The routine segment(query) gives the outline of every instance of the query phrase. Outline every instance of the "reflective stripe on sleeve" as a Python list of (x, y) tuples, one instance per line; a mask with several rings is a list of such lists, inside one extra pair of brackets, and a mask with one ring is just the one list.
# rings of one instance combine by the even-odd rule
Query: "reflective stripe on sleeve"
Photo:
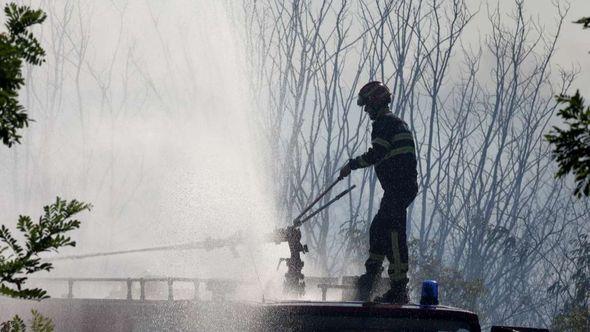
[(379, 138), (375, 138), (372, 142), (373, 145), (377, 144), (382, 146), (386, 148), (388, 151), (392, 149), (393, 148), (391, 144), (387, 141), (384, 139)]
[(415, 154), (415, 150), (413, 146), (406, 146), (398, 148), (392, 150), (377, 163), (378, 164), (390, 158), (403, 154)]
[(403, 132), (405, 133), (401, 133), (394, 135), (392, 139), (391, 138), (391, 143), (403, 140), (413, 140), (412, 134), (408, 132)]

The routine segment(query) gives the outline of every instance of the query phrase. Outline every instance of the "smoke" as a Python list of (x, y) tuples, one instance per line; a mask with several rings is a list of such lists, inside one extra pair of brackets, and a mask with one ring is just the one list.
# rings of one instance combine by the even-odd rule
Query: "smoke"
[[(79, 243), (76, 248), (62, 250), (60, 254), (77, 254), (163, 245), (227, 237), (240, 230), (246, 238), (271, 231), (276, 220), (275, 204), (266, 165), (267, 149), (256, 133), (257, 113), (249, 90), (244, 48), (238, 29), (240, 25), (239, 9), (219, 1), (176, 1), (173, 6), (165, 2), (39, 2), (31, 5), (45, 10), (50, 18), (38, 31), (49, 56), (44, 66), (29, 68), (22, 100), (35, 120), (26, 131), (21, 145), (0, 151), (4, 166), (0, 170), (0, 206), (3, 224), (14, 225), (19, 214), (40, 215), (42, 206), (54, 201), (55, 196), (78, 199), (94, 204), (92, 212), (80, 216), (83, 227), (72, 236)], [(272, 280), (280, 280), (282, 273), (275, 271), (277, 259), (287, 253), (286, 246), (264, 245), (251, 240), (248, 245), (237, 245), (238, 258), (228, 249), (138, 254), (73, 261), (57, 261), (51, 276), (78, 277), (103, 277), (172, 276), (241, 279), (257, 286), (247, 295), (260, 300), (261, 290)]]

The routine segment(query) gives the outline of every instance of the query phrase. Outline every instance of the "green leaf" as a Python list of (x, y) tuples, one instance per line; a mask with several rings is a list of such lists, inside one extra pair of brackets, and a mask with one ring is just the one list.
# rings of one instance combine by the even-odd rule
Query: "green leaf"
[(28, 299), (39, 299), (46, 298), (47, 294), (44, 290), (36, 288), (30, 289), (24, 287), (28, 275), (41, 271), (50, 271), (53, 267), (51, 263), (42, 261), (38, 254), (49, 251), (55, 251), (65, 246), (75, 246), (75, 242), (71, 240), (67, 233), (80, 227), (80, 221), (72, 218), (77, 214), (83, 211), (91, 209), (91, 205), (86, 203), (75, 200), (67, 201), (57, 197), (54, 203), (43, 207), (43, 214), (36, 223), (28, 216), (19, 216), (16, 229), (21, 232), (25, 240), (23, 245), (14, 238), (8, 228), (0, 225), (0, 294), (7, 296)]
[(46, 291), (42, 289), (38, 288), (26, 289), (18, 290), (20, 289), (14, 289), (10, 288), (3, 284), (0, 284), (0, 294), (8, 297), (24, 299), (31, 300), (39, 300), (49, 298)]
[(31, 310), (33, 318), (30, 322), (30, 325), (32, 332), (50, 332), (54, 331), (55, 328), (53, 323), (51, 319), (46, 317), (45, 317), (35, 310)]
[(45, 52), (36, 38), (28, 29), (33, 25), (42, 23), (47, 17), (42, 10), (33, 10), (26, 6), (18, 6), (11, 2), (4, 7), (4, 12), (7, 17), (6, 26), (8, 34), (0, 34), (0, 138), (3, 144), (9, 147), (16, 143), (20, 143), (21, 135), (20, 130), (28, 126), (30, 120), (25, 109), (18, 100), (18, 92), (25, 82), (22, 73), (23, 60), (36, 66), (42, 64), (45, 60)]
[(5, 322), (1, 324), (0, 329), (1, 332), (24, 332), (26, 331), (26, 327), (24, 321), (17, 315), (16, 315), (9, 321)]
[(557, 161), (559, 168), (556, 174), (558, 178), (571, 174), (574, 176), (576, 185), (574, 193), (577, 197), (586, 196), (590, 196), (590, 107), (585, 108), (583, 99), (580, 95), (578, 90), (574, 96), (561, 95), (556, 97), (559, 104), (567, 105), (557, 113), (563, 119), (567, 129), (562, 129), (558, 127), (554, 127), (545, 137), (548, 142), (553, 145), (552, 157)]

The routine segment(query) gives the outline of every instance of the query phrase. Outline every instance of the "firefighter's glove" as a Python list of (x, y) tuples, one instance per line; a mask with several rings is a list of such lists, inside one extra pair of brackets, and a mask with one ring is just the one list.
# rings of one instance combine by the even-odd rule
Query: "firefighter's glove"
[(342, 168), (341, 168), (339, 176), (339, 179), (342, 179), (350, 175), (351, 171), (350, 163), (348, 163)]

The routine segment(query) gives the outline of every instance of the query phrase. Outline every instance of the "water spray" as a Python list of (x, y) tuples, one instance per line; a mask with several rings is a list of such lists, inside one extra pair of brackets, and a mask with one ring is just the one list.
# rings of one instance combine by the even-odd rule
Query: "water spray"
[(200, 241), (171, 245), (143, 248), (104, 252), (92, 253), (76, 255), (60, 256), (47, 258), (48, 261), (71, 260), (92, 258), (99, 257), (119, 255), (126, 254), (147, 252), (162, 251), (192, 250), (199, 249), (209, 251), (220, 248), (229, 247), (234, 257), (240, 257), (235, 247), (238, 244), (243, 242), (243, 238), (240, 232), (238, 232), (226, 238), (214, 239), (209, 237), (204, 240)]
[[(314, 211), (306, 215), (320, 200), (332, 190), (335, 185), (344, 178), (339, 178), (332, 183), (307, 206), (302, 211), (298, 216), (293, 219), (291, 226), (276, 229), (264, 237), (266, 241), (278, 244), (285, 242), (289, 245), (290, 257), (284, 258), (280, 258), (277, 266), (277, 270), (284, 261), (288, 269), (285, 275), (285, 280), (283, 286), (283, 293), (299, 296), (303, 296), (305, 292), (304, 274), (301, 272), (304, 265), (300, 255), (308, 252), (308, 247), (301, 242), (302, 235), (300, 228), (304, 223), (310, 220), (319, 213), (352, 191), (357, 185), (351, 186), (334, 197)], [(217, 239), (207, 238), (201, 241), (173, 245), (105, 252), (53, 257), (46, 259), (50, 261), (67, 260), (73, 260), (127, 254), (160, 251), (169, 251), (202, 249), (208, 251), (219, 248), (229, 247), (235, 257), (239, 256), (235, 247), (246, 242), (240, 231), (228, 237)]]

